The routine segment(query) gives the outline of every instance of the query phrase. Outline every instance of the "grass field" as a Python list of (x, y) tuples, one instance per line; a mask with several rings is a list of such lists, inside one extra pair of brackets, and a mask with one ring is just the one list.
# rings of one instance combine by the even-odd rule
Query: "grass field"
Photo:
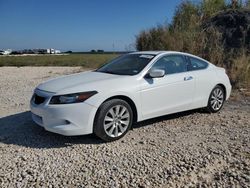
[(26, 56), (0, 56), (0, 66), (80, 66), (88, 68), (96, 68), (110, 60), (118, 56), (117, 54), (71, 54), (69, 55), (46, 55)]

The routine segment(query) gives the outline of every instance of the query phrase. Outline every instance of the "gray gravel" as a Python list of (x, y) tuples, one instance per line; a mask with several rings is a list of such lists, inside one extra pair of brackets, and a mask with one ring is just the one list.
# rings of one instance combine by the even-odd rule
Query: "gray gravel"
[(73, 137), (66, 137), (44, 131), (31, 121), (28, 102), (34, 88), (38, 83), (51, 77), (72, 72), (77, 72), (81, 68), (45, 67), (34, 68), (28, 67), (19, 68), (13, 67), (1, 67), (0, 72), (1, 77), (0, 100), (1, 107), (0, 114), (0, 187), (190, 187), (250, 187), (250, 106), (249, 101), (227, 102), (223, 110), (217, 114), (209, 114), (196, 110), (157, 118), (137, 124), (125, 137), (118, 141), (110, 143), (104, 143), (99, 139), (92, 135)]

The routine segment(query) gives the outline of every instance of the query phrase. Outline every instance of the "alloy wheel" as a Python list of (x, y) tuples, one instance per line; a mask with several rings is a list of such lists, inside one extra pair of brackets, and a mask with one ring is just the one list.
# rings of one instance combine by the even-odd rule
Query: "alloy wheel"
[(223, 91), (220, 88), (216, 88), (212, 93), (210, 102), (212, 109), (216, 111), (218, 110), (222, 107), (224, 100), (224, 95)]
[(106, 113), (103, 124), (106, 134), (111, 137), (118, 137), (122, 135), (127, 129), (130, 123), (130, 114), (128, 110), (125, 106), (121, 105), (117, 105), (112, 107), (111, 107), (109, 111)]

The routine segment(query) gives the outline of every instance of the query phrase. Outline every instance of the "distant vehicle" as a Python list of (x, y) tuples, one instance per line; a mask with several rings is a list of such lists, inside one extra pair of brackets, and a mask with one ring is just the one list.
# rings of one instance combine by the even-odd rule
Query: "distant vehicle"
[(3, 55), (7, 55), (11, 54), (12, 50), (8, 49), (9, 50), (0, 50), (0, 54)]
[(205, 108), (212, 113), (218, 112), (222, 107), (225, 100), (229, 98), (231, 91), (231, 85), (228, 77), (225, 72), (225, 69), (218, 67), (205, 60), (190, 54), (178, 52), (164, 51), (146, 51), (132, 53), (120, 56), (96, 70), (65, 76), (50, 80), (39, 85), (35, 90), (30, 103), (32, 117), (35, 122), (49, 131), (69, 136), (74, 135), (81, 135), (93, 133), (105, 141), (114, 141), (124, 136), (131, 127), (133, 123), (160, 116), (177, 112), (200, 108)]
[(61, 52), (62, 51), (58, 50), (50, 48), (51, 49), (48, 49), (46, 50), (48, 54), (60, 54)]

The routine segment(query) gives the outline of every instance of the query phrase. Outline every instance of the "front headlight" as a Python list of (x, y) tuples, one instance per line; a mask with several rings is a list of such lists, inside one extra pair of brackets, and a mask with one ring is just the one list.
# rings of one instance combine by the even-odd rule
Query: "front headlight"
[(85, 92), (77, 93), (62, 95), (53, 96), (51, 99), (49, 104), (65, 104), (78, 103), (83, 102), (92, 96), (98, 93), (97, 91), (88, 91), (90, 92)]

